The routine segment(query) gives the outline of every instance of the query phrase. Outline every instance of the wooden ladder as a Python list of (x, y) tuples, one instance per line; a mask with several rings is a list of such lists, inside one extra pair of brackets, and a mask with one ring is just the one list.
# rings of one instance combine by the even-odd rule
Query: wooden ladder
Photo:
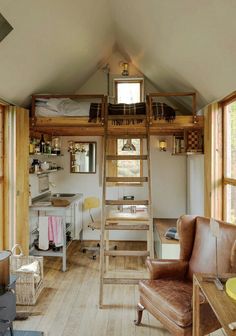
[[(153, 240), (153, 220), (152, 209), (151, 186), (150, 151), (150, 136), (148, 119), (146, 115), (145, 120), (145, 134), (141, 136), (137, 134), (128, 135), (120, 133), (117, 136), (111, 135), (117, 139), (123, 138), (146, 139), (146, 154), (142, 155), (111, 155), (108, 153), (109, 129), (108, 118), (106, 118), (103, 149), (103, 180), (102, 213), (101, 231), (100, 252), (100, 282), (99, 307), (103, 308), (104, 285), (109, 284), (137, 284), (141, 279), (148, 278), (147, 272), (142, 272), (133, 270), (129, 271), (124, 270), (120, 271), (109, 272), (109, 257), (118, 257), (122, 256), (133, 257), (143, 257), (150, 256), (152, 259), (154, 255)], [(139, 230), (146, 231), (147, 235), (147, 248), (145, 251), (117, 250), (109, 250), (109, 232), (113, 230)], [(142, 200), (111, 200), (107, 199), (107, 186), (113, 183), (122, 183), (126, 182), (147, 183), (147, 189), (148, 199)], [(147, 176), (141, 177), (113, 177), (107, 176), (107, 163), (111, 160), (115, 161), (120, 160), (141, 160), (146, 166)], [(124, 205), (131, 205), (129, 206), (144, 205), (147, 207), (147, 212), (142, 213), (125, 213), (117, 211), (109, 212), (108, 208), (112, 206), (121, 206)]]

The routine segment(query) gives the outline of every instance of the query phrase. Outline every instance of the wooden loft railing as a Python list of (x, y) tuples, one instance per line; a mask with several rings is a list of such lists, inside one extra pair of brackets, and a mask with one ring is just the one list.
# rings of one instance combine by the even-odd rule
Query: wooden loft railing
[[(204, 124), (204, 117), (196, 115), (196, 92), (159, 92), (157, 93), (151, 93), (147, 95), (147, 106), (149, 111), (149, 115), (150, 133), (154, 135), (154, 134), (158, 135), (165, 134), (171, 134), (183, 131), (184, 129), (193, 128), (203, 128)], [(192, 115), (177, 115), (174, 121), (168, 122), (164, 120), (154, 120), (153, 105), (154, 99), (159, 97), (167, 99), (173, 97), (190, 97), (192, 100)]]

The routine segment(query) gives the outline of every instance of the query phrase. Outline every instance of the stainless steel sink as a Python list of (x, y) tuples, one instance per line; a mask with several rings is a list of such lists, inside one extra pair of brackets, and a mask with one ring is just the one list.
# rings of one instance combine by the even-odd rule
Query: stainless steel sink
[(68, 197), (73, 197), (77, 194), (71, 193), (55, 193), (57, 194), (53, 194), (52, 197), (55, 198), (63, 197), (67, 197), (70, 198)]

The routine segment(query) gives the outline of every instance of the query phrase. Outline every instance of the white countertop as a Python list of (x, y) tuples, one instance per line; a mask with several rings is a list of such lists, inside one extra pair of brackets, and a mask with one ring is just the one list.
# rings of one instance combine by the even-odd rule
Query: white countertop
[[(47, 194), (43, 197), (38, 198), (34, 199), (31, 206), (30, 205), (30, 209), (41, 210), (59, 209), (63, 209), (69, 207), (74, 202), (82, 198), (84, 194), (80, 193), (75, 193), (75, 196), (69, 197), (53, 197), (49, 194)], [(66, 206), (53, 206), (50, 200), (51, 198), (65, 200), (69, 201), (69, 204)]]

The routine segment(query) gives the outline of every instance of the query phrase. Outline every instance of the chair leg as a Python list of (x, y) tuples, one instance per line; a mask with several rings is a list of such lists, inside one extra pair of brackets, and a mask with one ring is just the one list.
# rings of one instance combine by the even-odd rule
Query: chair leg
[(10, 335), (13, 336), (14, 336), (13, 327), (13, 323), (11, 322), (9, 327), (10, 331)]
[(139, 326), (141, 323), (143, 311), (145, 308), (141, 303), (138, 303), (137, 306), (137, 316), (138, 314), (137, 319), (138, 320), (134, 320), (135, 325)]

